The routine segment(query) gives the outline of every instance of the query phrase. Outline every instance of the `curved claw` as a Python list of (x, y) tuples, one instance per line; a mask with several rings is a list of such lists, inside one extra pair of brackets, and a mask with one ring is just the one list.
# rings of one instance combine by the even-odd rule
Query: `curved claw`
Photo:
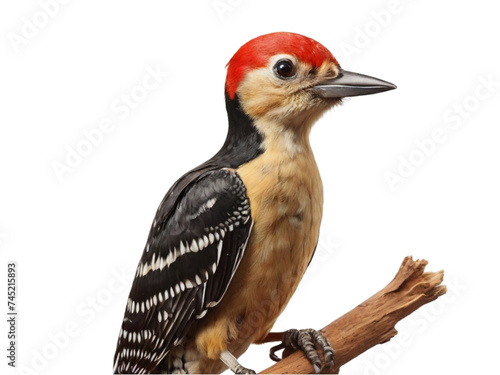
[[(333, 368), (334, 360), (334, 351), (327, 339), (322, 332), (312, 329), (304, 329), (300, 330), (294, 329), (286, 331), (283, 335), (283, 339), (282, 343), (270, 349), (270, 358), (276, 361), (281, 360), (275, 355), (276, 351), (286, 348), (294, 350), (300, 349), (305, 355), (311, 363), (316, 373), (320, 373), (323, 368), (331, 369)], [(324, 362), (323, 364), (318, 354), (318, 349), (322, 349)]]
[(281, 344), (274, 346), (270, 348), (270, 352), (269, 355), (272, 360), (276, 362), (278, 362), (282, 359), (276, 355), (276, 352), (282, 349), (285, 349), (286, 347), (283, 343), (279, 343)]

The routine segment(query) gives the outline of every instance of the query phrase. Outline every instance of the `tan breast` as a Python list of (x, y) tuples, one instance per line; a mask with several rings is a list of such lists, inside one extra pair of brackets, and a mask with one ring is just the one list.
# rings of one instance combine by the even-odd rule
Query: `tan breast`
[(309, 149), (288, 158), (281, 156), (274, 158), (270, 155), (260, 157), (238, 169), (239, 174), (245, 184), (250, 201), (254, 226), (243, 260), (227, 293), (236, 293), (238, 301), (236, 304), (244, 315), (245, 324), (240, 325), (242, 330), (249, 329), (254, 332), (253, 336), (256, 342), (267, 334), (295, 291), (305, 271), (317, 244), (322, 213), (323, 193), (321, 179), (312, 153)]
[[(198, 327), (196, 341), (198, 349), (213, 361), (214, 370), (222, 364), (217, 359), (219, 353), (227, 349), (237, 357), (245, 351), (251, 343), (261, 341), (270, 330), (295, 291), (305, 271), (314, 252), (319, 236), (319, 229), (322, 216), (323, 190), (319, 172), (308, 143), (300, 152), (289, 154), (268, 149), (265, 153), (237, 169), (247, 189), (254, 224), (244, 256), (222, 301), (208, 313)], [(211, 361), (205, 361), (204, 367)]]

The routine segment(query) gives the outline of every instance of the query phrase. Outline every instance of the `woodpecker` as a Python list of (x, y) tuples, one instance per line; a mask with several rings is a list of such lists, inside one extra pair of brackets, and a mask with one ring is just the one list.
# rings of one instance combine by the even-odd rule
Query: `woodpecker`
[[(323, 186), (309, 141), (311, 127), (325, 111), (340, 103), (344, 97), (377, 93), (397, 88), (393, 84), (372, 77), (343, 70), (329, 50), (313, 39), (295, 33), (279, 32), (260, 36), (244, 44), (228, 62), (225, 88), (225, 98), (229, 124), (227, 137), (221, 149), (212, 158), (185, 174), (170, 188), (158, 208), (131, 288), (114, 358), (114, 373), (219, 373), (229, 368), (236, 373), (254, 373), (238, 363), (237, 359), (251, 344), (283, 340), (278, 348), (286, 347), (303, 350), (317, 373), (324, 366), (333, 366), (334, 351), (321, 332), (309, 329), (272, 333), (271, 329), (296, 289), (314, 253), (318, 241), (323, 205)], [(323, 351), (323, 363), (318, 355), (317, 350)]]

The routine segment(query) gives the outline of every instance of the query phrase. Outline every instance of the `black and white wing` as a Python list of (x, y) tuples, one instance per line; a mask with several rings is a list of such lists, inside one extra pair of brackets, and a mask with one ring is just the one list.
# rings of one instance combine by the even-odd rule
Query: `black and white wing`
[(224, 295), (241, 260), (251, 231), (252, 221), (250, 214), (250, 205), (243, 182), (234, 170), (221, 169), (198, 173), (195, 177), (189, 173), (179, 180), (169, 192), (158, 209), (144, 252), (138, 267), (127, 304), (114, 359), (114, 373), (152, 373), (172, 348), (181, 344), (192, 323), (205, 315), (208, 310), (218, 304)]

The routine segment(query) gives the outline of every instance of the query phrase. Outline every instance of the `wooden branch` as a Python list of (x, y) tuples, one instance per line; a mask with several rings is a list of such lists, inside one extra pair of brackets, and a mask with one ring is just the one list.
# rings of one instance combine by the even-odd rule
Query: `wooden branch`
[[(406, 257), (394, 279), (387, 286), (352, 310), (322, 329), (335, 351), (335, 366), (332, 373), (338, 373), (340, 367), (373, 346), (387, 342), (398, 333), (394, 325), (423, 305), (434, 300), (446, 292), (446, 287), (442, 285), (444, 271), (434, 272), (423, 272), (428, 262), (424, 260), (413, 261), (412, 257)], [(279, 362), (261, 372), (267, 374), (283, 374), (314, 373), (313, 367), (301, 352), (297, 351), (287, 356)]]

